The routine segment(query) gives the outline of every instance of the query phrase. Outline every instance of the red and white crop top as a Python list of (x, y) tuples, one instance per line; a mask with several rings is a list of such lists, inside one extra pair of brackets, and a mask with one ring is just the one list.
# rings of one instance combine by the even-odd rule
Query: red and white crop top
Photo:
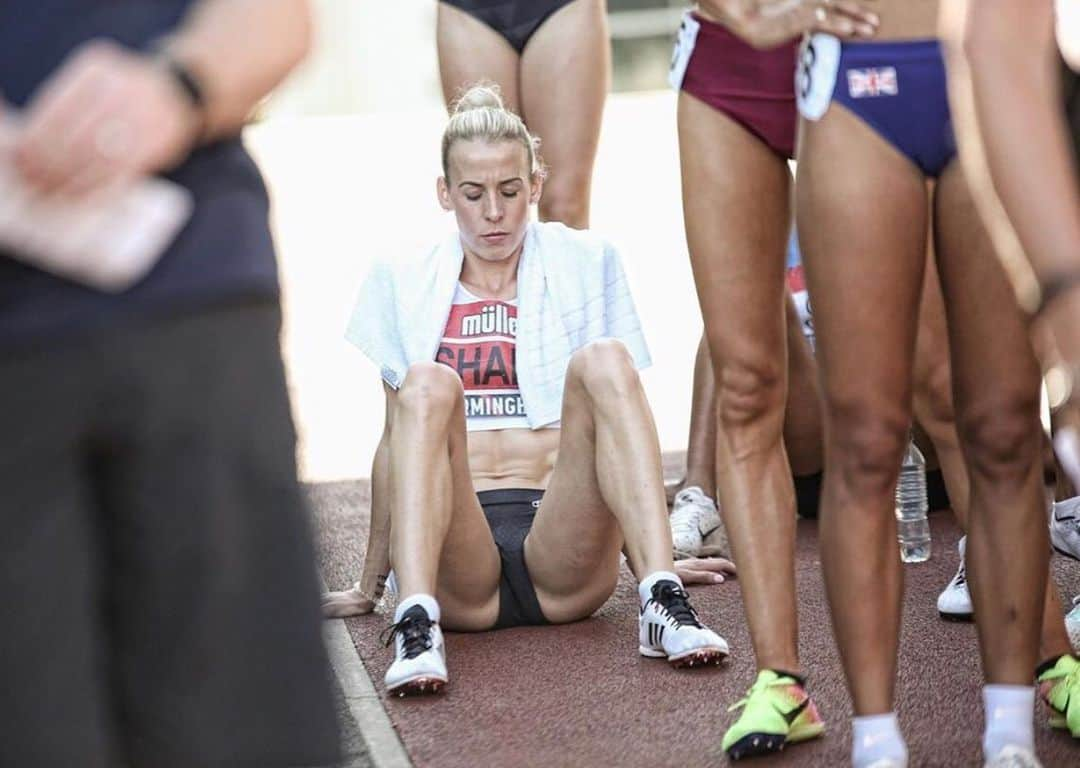
[(458, 282), (448, 320), (436, 354), (436, 362), (447, 365), (457, 372), (464, 386), (467, 431), (497, 430), (529, 427), (518, 383), (516, 363), (517, 300), (482, 299), (473, 295)]

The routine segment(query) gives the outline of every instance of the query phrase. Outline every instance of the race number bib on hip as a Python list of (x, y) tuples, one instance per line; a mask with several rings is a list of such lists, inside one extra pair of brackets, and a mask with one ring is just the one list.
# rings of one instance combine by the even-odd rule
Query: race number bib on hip
[(795, 86), (798, 108), (801, 115), (808, 120), (816, 121), (821, 119), (829, 108), (836, 83), (840, 60), (841, 48), (839, 40), (833, 36), (819, 33), (805, 38), (800, 48), (798, 64), (795, 77)]
[(675, 90), (681, 90), (682, 83), (695, 45), (697, 36), (701, 25), (692, 15), (690, 11), (686, 11), (683, 15), (681, 24), (677, 33), (669, 71), (668, 81)]

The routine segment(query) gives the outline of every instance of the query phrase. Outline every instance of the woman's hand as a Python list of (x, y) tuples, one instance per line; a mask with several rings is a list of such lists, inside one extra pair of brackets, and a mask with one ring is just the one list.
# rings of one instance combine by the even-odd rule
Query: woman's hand
[(866, 0), (744, 0), (699, 0), (698, 5), (707, 15), (720, 21), (737, 36), (756, 48), (770, 48), (796, 38), (807, 32), (823, 32), (845, 38), (854, 37), (871, 37), (875, 35), (879, 24), (878, 16), (864, 7)]
[(164, 66), (150, 57), (108, 41), (93, 40), (77, 48), (40, 88), (21, 115), (12, 150), (13, 162), (23, 178), (43, 195), (58, 194), (78, 197), (127, 179), (167, 169), (182, 161), (197, 139), (201, 126), (199, 114)]
[(706, 558), (691, 558), (674, 561), (675, 571), (685, 585), (715, 584), (725, 582), (728, 576), (734, 576), (737, 571), (733, 562), (723, 557), (708, 557)]
[(359, 581), (350, 589), (342, 591), (325, 593), (322, 597), (322, 610), (324, 618), (342, 618), (367, 614), (374, 610), (376, 602), (372, 597), (361, 591)]

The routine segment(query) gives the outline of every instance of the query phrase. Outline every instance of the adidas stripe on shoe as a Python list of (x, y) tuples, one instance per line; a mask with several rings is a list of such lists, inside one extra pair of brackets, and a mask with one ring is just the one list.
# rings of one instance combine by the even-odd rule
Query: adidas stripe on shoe
[(650, 597), (642, 608), (639, 619), (639, 652), (644, 656), (652, 658), (666, 658), (673, 666), (680, 667), (721, 663), (729, 654), (728, 644), (721, 636), (701, 624), (689, 601), (688, 593), (675, 581), (662, 580), (653, 585)]
[(956, 573), (950, 582), (940, 594), (937, 601), (937, 608), (941, 618), (951, 621), (973, 621), (973, 606), (966, 576), (965, 554), (966, 550), (966, 535), (958, 541), (959, 565)]

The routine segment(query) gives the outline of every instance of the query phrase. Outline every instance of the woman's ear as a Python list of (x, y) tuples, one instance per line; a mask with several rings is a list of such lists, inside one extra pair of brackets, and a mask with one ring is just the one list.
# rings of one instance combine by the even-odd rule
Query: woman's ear
[(453, 210), (448, 183), (444, 176), (437, 177), (437, 197), (442, 208), (447, 211)]

